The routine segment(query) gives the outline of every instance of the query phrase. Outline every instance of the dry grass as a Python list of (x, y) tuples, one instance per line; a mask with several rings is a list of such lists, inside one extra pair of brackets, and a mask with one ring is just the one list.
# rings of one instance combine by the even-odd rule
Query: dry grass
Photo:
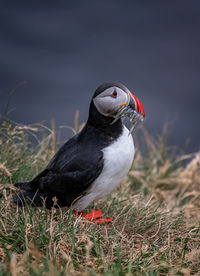
[[(12, 205), (11, 200), (14, 190), (13, 183), (30, 179), (42, 169), (55, 152), (58, 146), (55, 134), (55, 125), (52, 121), (52, 130), (48, 129), (41, 125), (28, 126), (14, 125), (4, 120), (0, 129), (0, 221), (0, 275), (139, 275), (200, 275), (200, 154), (187, 155), (170, 153), (166, 146), (165, 135), (155, 141), (144, 129), (139, 129), (145, 138), (145, 144), (147, 149), (144, 154), (137, 152), (133, 167), (129, 174), (115, 191), (105, 199), (94, 204), (89, 208), (100, 208), (106, 216), (113, 216), (114, 222), (106, 225), (95, 225), (73, 215), (71, 209), (53, 209), (49, 212), (44, 208), (33, 208), (28, 206), (22, 209), (18, 209)], [(76, 117), (75, 132), (80, 129), (77, 113)]]

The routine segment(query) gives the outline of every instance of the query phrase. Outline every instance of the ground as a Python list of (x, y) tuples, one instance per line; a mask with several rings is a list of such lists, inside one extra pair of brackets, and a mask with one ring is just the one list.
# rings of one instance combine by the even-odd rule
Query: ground
[[(107, 197), (97, 202), (86, 211), (101, 209), (106, 217), (113, 217), (112, 223), (98, 225), (91, 223), (80, 217), (74, 215), (71, 209), (53, 209), (49, 211), (44, 208), (35, 208), (28, 206), (19, 210), (12, 202), (12, 195), (16, 192), (12, 183), (29, 180), (39, 172), (48, 162), (55, 152), (60, 143), (56, 137), (54, 123), (50, 129), (39, 124), (31, 126), (25, 126), (17, 124), (6, 119), (1, 121), (0, 134), (0, 238), (0, 275), (140, 275), (200, 275), (200, 153), (186, 155), (182, 152), (167, 147), (165, 139), (167, 131), (159, 137), (151, 138), (145, 129), (139, 126), (135, 137), (137, 150), (133, 166), (130, 172), (114, 192)], [(75, 131), (80, 129), (76, 118)], [(138, 150), (142, 148), (142, 153)]]

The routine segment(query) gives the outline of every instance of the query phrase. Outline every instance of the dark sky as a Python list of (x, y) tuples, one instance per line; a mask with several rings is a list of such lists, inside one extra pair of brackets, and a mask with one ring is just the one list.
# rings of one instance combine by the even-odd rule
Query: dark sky
[(182, 146), (189, 137), (190, 143), (188, 150), (193, 151), (199, 149), (200, 131), (199, 132), (200, 79), (200, 0), (175, 0), (171, 1), (129, 0), (119, 1), (115, 0), (67, 1), (7, 1), (1, 1), (0, 8), (0, 113), (3, 113), (8, 97), (9, 91), (22, 81), (27, 81), (26, 85), (17, 88), (12, 98), (11, 105), (14, 109), (9, 116), (18, 122), (31, 123), (44, 121), (49, 122), (53, 117), (58, 125), (72, 125), (75, 111), (79, 109), (81, 113), (81, 120), (86, 121), (90, 99), (97, 86), (104, 82), (118, 81), (124, 83), (143, 103), (147, 116), (145, 125), (150, 132), (155, 135), (159, 134), (164, 124), (167, 120), (171, 122), (171, 137), (169, 143)]

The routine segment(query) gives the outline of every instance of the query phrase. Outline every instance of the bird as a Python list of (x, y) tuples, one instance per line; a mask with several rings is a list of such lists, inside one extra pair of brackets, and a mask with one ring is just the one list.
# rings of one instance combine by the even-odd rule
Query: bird
[[(13, 196), (13, 202), (20, 207), (25, 206), (26, 204), (40, 207), (44, 205), (48, 209), (55, 207), (71, 207), (77, 215), (81, 216), (88, 220), (98, 224), (112, 221), (112, 218), (102, 218), (103, 214), (100, 210), (95, 210), (88, 214), (84, 211), (91, 203), (104, 197), (110, 193), (122, 180), (126, 175), (130, 169), (134, 158), (134, 144), (132, 135), (130, 135), (128, 128), (123, 124), (122, 117), (123, 112), (119, 111), (124, 108), (140, 115), (144, 120), (145, 114), (144, 107), (137, 97), (130, 92), (126, 86), (120, 83), (104, 83), (97, 88), (94, 93), (91, 100), (89, 110), (89, 115), (86, 123), (82, 130), (66, 142), (56, 153), (45, 168), (35, 177), (30, 181), (13, 184), (21, 191)], [(121, 116), (116, 117), (117, 114), (121, 114)]]

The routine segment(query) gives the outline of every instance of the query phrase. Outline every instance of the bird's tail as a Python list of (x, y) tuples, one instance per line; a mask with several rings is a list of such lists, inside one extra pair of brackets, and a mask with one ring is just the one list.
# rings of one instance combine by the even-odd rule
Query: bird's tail
[(21, 189), (23, 191), (20, 191), (14, 195), (12, 200), (13, 202), (14, 203), (20, 207), (27, 205), (35, 206), (43, 206), (45, 201), (45, 200), (48, 196), (46, 193), (39, 190), (33, 190), (31, 187), (29, 182), (24, 182), (22, 183), (16, 183), (15, 186), (16, 187)]

